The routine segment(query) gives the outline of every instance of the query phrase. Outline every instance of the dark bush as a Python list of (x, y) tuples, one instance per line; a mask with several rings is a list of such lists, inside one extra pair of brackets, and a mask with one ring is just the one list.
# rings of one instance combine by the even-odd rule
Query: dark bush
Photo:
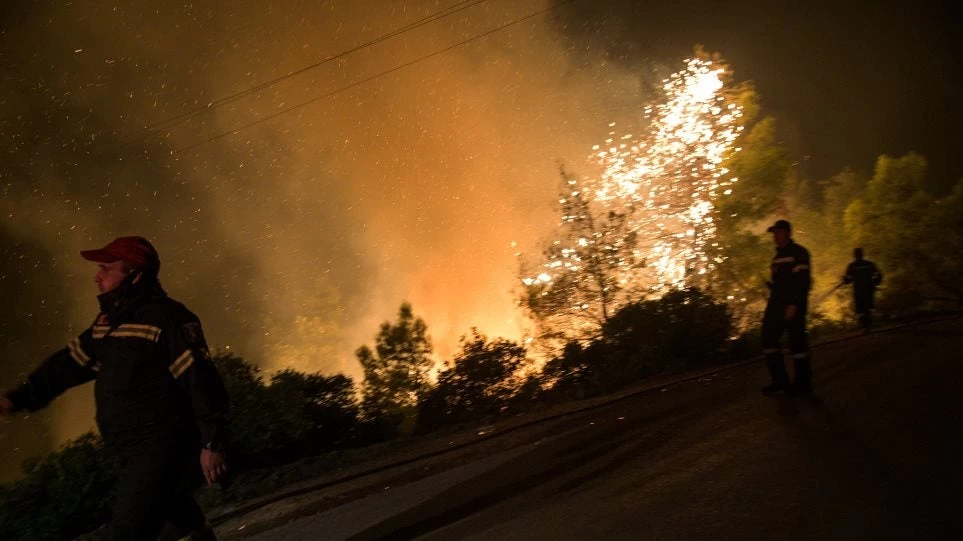
[(310, 422), (307, 432), (302, 434), (297, 450), (299, 455), (312, 454), (355, 443), (360, 436), (358, 423), (359, 409), (356, 400), (354, 382), (348, 377), (343, 375), (325, 376), (318, 374), (306, 374), (288, 369), (274, 375), (271, 380), (270, 388), (279, 394), (298, 397), (302, 412)]
[(601, 338), (584, 347), (576, 343), (569, 344), (561, 356), (547, 363), (544, 372), (545, 384), (549, 389), (545, 396), (554, 401), (579, 399), (613, 391), (651, 375), (667, 372), (677, 372), (730, 359), (726, 348), (732, 325), (727, 307), (696, 289), (674, 291), (659, 299), (636, 302), (623, 307), (603, 325)]
[(517, 370), (525, 358), (525, 349), (514, 342), (502, 339), (489, 340), (474, 329), (471, 337), (462, 337), (460, 351), (446, 369), (439, 374), (438, 382), (426, 395), (419, 404), (418, 427), (420, 431), (426, 431), (445, 425), (498, 416), (507, 410), (520, 382), (515, 377)]
[(596, 364), (589, 362), (585, 354), (585, 350), (579, 342), (569, 342), (563, 350), (562, 355), (547, 362), (542, 372), (543, 385), (547, 390), (542, 396), (552, 402), (562, 402), (572, 400), (581, 400), (597, 392), (599, 388)]
[(0, 486), (0, 539), (9, 540), (40, 541), (70, 539), (96, 528), (108, 519), (115, 481), (115, 464), (107, 455), (99, 438), (91, 432), (70, 442), (59, 450), (42, 457), (25, 461), (23, 467), (25, 477), (20, 481)]
[(353, 442), (356, 437), (358, 415), (353, 383), (350, 378), (340, 375), (330, 377), (287, 370), (275, 374), (267, 385), (256, 366), (232, 354), (220, 353), (213, 358), (224, 380), (230, 399), (230, 410), (227, 422), (227, 446), (232, 464), (244, 468), (284, 462)]
[(648, 364), (658, 371), (680, 371), (718, 361), (732, 332), (732, 323), (727, 306), (696, 289), (674, 290), (660, 299), (630, 304), (621, 309), (603, 327), (603, 344), (629, 358), (645, 356)]
[(241, 358), (228, 353), (215, 355), (214, 361), (224, 381), (230, 400), (230, 409), (226, 425), (227, 433), (226, 444), (232, 464), (243, 468), (268, 464), (282, 460), (285, 453), (309, 431), (311, 425), (302, 408), (304, 402), (297, 393), (287, 393), (281, 388), (273, 389), (264, 382), (259, 369)]

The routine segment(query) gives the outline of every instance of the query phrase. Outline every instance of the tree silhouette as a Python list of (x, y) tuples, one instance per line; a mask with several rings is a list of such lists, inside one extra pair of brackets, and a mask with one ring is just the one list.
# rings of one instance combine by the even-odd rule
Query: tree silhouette
[(874, 173), (861, 197), (850, 204), (845, 211), (845, 224), (856, 245), (863, 247), (880, 266), (887, 277), (881, 300), (881, 309), (898, 310), (916, 308), (924, 299), (949, 295), (963, 300), (963, 290), (959, 278), (963, 269), (963, 256), (953, 240), (959, 240), (960, 211), (963, 200), (963, 188), (957, 186), (949, 196), (937, 198), (925, 189), (927, 162), (920, 154), (911, 153), (898, 158), (882, 155), (877, 161)]
[(423, 430), (443, 425), (498, 415), (508, 408), (511, 400), (521, 383), (516, 377), (516, 372), (525, 359), (525, 349), (514, 342), (499, 338), (490, 341), (473, 328), (471, 337), (461, 337), (461, 350), (444, 371), (439, 374), (438, 382), (421, 405), (419, 415), (419, 427)]
[(429, 373), (433, 365), (431, 357), (432, 348), (424, 321), (414, 316), (411, 305), (405, 302), (400, 308), (397, 321), (393, 324), (387, 321), (382, 324), (376, 337), (374, 350), (365, 345), (356, 350), (356, 355), (364, 370), (365, 379), (363, 385), (362, 411), (366, 418), (397, 428), (407, 419), (414, 420), (415, 408), (419, 399), (430, 386)]

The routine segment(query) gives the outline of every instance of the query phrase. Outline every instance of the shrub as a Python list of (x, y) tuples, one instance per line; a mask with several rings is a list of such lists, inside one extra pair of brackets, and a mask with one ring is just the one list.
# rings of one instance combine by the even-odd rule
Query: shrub
[(219, 353), (214, 360), (225, 383), (230, 399), (230, 408), (226, 425), (227, 439), (226, 443), (233, 465), (243, 468), (289, 461), (310, 453), (314, 453), (353, 441), (357, 427), (357, 406), (354, 396), (354, 385), (350, 378), (340, 375), (328, 377), (317, 374), (304, 374), (289, 369), (278, 373), (266, 384), (258, 367), (230, 353)]
[(438, 383), (426, 395), (419, 404), (418, 428), (421, 432), (445, 425), (498, 416), (509, 408), (510, 400), (521, 382), (515, 380), (516, 371), (525, 359), (525, 349), (514, 342), (502, 339), (489, 340), (473, 328), (471, 337), (461, 337), (461, 350), (447, 368), (439, 374)]
[(42, 457), (26, 460), (23, 466), (25, 477), (17, 482), (0, 486), (0, 539), (11, 540), (37, 541), (70, 539), (96, 528), (107, 520), (113, 496), (116, 472), (114, 462), (108, 457), (99, 438), (91, 432), (68, 443), (59, 450)]
[(282, 395), (297, 397), (298, 406), (310, 424), (308, 430), (302, 433), (298, 446), (298, 454), (315, 453), (337, 447), (355, 443), (359, 436), (358, 418), (359, 410), (355, 395), (354, 382), (348, 377), (343, 375), (325, 376), (318, 374), (306, 374), (288, 369), (274, 375), (271, 380), (270, 388)]
[(578, 399), (613, 391), (646, 377), (663, 372), (678, 372), (728, 359), (726, 347), (732, 328), (732, 320), (726, 305), (695, 289), (673, 291), (659, 299), (642, 301), (626, 305), (603, 325), (601, 338), (585, 346), (575, 343), (568, 344), (561, 356), (546, 364), (544, 375), (550, 388), (548, 395), (554, 400)]

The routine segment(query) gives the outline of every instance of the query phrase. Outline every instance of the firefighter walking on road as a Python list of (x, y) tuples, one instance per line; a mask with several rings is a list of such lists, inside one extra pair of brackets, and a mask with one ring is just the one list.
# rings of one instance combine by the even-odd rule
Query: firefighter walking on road
[[(811, 281), (809, 251), (792, 240), (790, 223), (785, 220), (779, 220), (766, 230), (772, 234), (777, 248), (771, 264), (770, 294), (762, 325), (762, 343), (771, 383), (762, 389), (764, 395), (787, 391), (805, 395), (812, 393), (812, 371), (806, 331), (806, 319)], [(795, 379), (791, 383), (785, 366), (780, 341), (784, 332), (788, 332), (790, 348), (794, 363)]]
[(82, 257), (99, 265), (95, 278), (99, 291), (100, 312), (93, 325), (34, 370), (23, 384), (0, 398), (0, 414), (40, 410), (69, 388), (94, 380), (97, 424), (106, 446), (119, 461), (117, 493), (108, 530), (111, 541), (176, 540), (190, 535), (192, 539), (214, 540), (214, 534), (192, 494), (191, 473), (200, 469), (209, 484), (227, 473), (222, 446), (227, 397), (222, 380), (211, 360), (198, 318), (180, 303), (168, 297), (157, 279), (161, 261), (154, 247), (143, 237), (119, 237), (101, 249), (81, 252)]
[(863, 258), (863, 248), (855, 248), (853, 252), (854, 260), (847, 267), (842, 284), (853, 284), (854, 306), (859, 325), (867, 332), (871, 331), (875, 291), (882, 281), (882, 274), (874, 263)]

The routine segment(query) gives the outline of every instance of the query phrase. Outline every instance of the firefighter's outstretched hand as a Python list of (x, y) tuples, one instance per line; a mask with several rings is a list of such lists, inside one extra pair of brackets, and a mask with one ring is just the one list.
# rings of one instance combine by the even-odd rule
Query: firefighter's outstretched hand
[(788, 321), (793, 320), (796, 316), (798, 309), (796, 305), (788, 305), (785, 309), (785, 319)]
[(225, 475), (227, 471), (227, 467), (224, 456), (224, 453), (212, 451), (208, 449), (202, 449), (200, 456), (201, 467), (206, 481), (209, 486)]
[(14, 408), (14, 404), (10, 399), (5, 396), (0, 395), (0, 414), (5, 416), (13, 414)]

